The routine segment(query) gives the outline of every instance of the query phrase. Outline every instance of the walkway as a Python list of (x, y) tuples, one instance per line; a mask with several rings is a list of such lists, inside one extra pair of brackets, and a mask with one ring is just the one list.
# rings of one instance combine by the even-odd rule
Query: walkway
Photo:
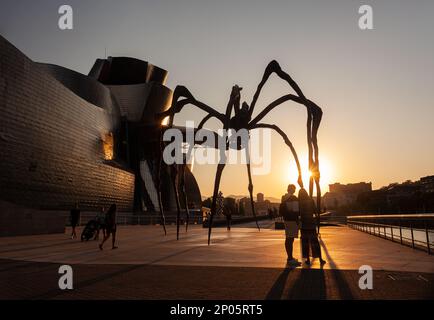
[[(100, 252), (95, 241), (82, 243), (77, 240), (71, 240), (64, 234), (1, 238), (0, 248), (0, 298), (73, 298), (94, 299), (109, 298), (228, 299), (269, 299), (308, 298), (318, 299), (411, 298), (434, 298), (434, 256), (345, 227), (324, 227), (321, 231), (321, 240), (325, 259), (329, 262), (321, 270), (317, 260), (310, 268), (303, 266), (293, 270), (286, 268), (283, 241), (284, 231), (270, 229), (270, 222), (264, 221), (260, 232), (248, 225), (235, 227), (229, 232), (224, 228), (213, 228), (212, 245), (207, 246), (207, 230), (199, 226), (191, 226), (188, 233), (182, 232), (180, 241), (176, 240), (174, 225), (168, 228), (168, 235), (164, 236), (162, 228), (157, 226), (136, 226), (118, 227), (119, 249), (112, 251), (108, 242), (105, 250)], [(73, 265), (75, 289), (69, 292), (60, 291), (57, 287), (58, 276), (57, 271), (61, 264)], [(361, 265), (370, 265), (374, 270), (374, 290), (361, 290), (358, 286), (359, 275), (358, 270)], [(295, 256), (300, 256), (299, 241), (295, 242)]]

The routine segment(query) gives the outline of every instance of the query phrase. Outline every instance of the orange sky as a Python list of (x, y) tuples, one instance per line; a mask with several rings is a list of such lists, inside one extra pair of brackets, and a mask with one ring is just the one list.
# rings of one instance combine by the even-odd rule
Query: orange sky
[[(0, 33), (33, 60), (57, 64), (87, 74), (95, 59), (105, 56), (130, 56), (149, 61), (169, 71), (168, 86), (173, 89), (179, 84), (186, 85), (195, 96), (223, 113), (232, 86), (236, 83), (243, 87), (242, 98), (249, 102), (268, 62), (274, 58), (297, 81), (307, 97), (322, 107), (324, 112), (323, 122), (319, 132), (320, 155), (329, 166), (322, 183), (372, 181), (374, 188), (409, 179), (415, 180), (434, 173), (433, 123), (434, 115), (434, 44), (432, 40), (434, 1), (416, 1), (372, 0), (375, 30), (362, 30), (358, 28), (360, 2), (341, 0), (319, 1), (186, 0), (136, 1), (71, 1), (75, 16), (74, 29), (64, 33), (57, 28), (58, 1), (3, 0), (0, 5)], [(255, 193), (261, 191), (267, 196), (281, 197), (290, 181), (289, 173), (292, 157), (279, 136), (273, 135), (271, 153), (273, 167), (269, 175), (254, 176)], [(306, 158), (305, 109), (288, 102), (263, 120), (279, 125), (292, 140), (301, 158)], [(247, 194), (247, 174), (244, 166), (228, 166), (224, 171), (221, 188), (224, 194)], [(273, 76), (260, 97), (255, 114), (271, 101), (290, 91), (289, 86)], [(204, 195), (211, 195), (214, 181), (215, 166), (195, 166), (194, 172)], [(205, 114), (189, 106), (176, 120), (176, 124), (184, 124), (186, 120), (199, 121)], [(213, 130), (219, 127), (215, 121), (206, 125)]]

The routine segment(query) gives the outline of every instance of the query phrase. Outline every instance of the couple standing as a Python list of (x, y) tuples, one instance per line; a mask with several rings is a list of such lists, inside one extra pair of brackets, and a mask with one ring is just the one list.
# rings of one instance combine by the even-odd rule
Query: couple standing
[(289, 184), (287, 190), (288, 193), (283, 196), (279, 210), (279, 215), (283, 217), (285, 228), (285, 232), (286, 238), (285, 243), (285, 247), (288, 257), (287, 264), (294, 265), (301, 265), (293, 256), (293, 247), (294, 239), (298, 238), (299, 230), (301, 231), (301, 240), (302, 256), (306, 264), (310, 266), (310, 250), (312, 254), (312, 258), (319, 258), (321, 266), (327, 262), (322, 259), (321, 250), (316, 229), (317, 225), (315, 219), (316, 208), (313, 200), (308, 194), (304, 188), (301, 188), (298, 195), (298, 198), (294, 195), (296, 188), (294, 184)]

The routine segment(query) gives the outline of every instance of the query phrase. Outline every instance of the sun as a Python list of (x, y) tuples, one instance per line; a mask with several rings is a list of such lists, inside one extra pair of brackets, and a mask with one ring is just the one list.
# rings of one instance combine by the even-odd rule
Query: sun
[[(322, 194), (324, 194), (328, 189), (328, 185), (332, 182), (333, 176), (333, 172), (332, 167), (327, 157), (320, 155), (320, 170), (321, 176), (320, 183)], [(309, 179), (312, 174), (308, 168), (308, 163), (307, 156), (300, 158), (300, 162), (303, 180), (305, 188), (307, 188), (309, 184)], [(296, 185), (297, 187), (298, 172), (296, 164), (293, 159), (288, 166), (288, 182)]]

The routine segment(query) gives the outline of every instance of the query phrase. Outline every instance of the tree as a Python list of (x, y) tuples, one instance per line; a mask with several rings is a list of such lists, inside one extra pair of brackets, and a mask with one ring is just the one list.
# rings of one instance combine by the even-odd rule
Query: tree
[(202, 202), (202, 206), (204, 207), (211, 208), (212, 200), (212, 198), (210, 197), (208, 198)]

